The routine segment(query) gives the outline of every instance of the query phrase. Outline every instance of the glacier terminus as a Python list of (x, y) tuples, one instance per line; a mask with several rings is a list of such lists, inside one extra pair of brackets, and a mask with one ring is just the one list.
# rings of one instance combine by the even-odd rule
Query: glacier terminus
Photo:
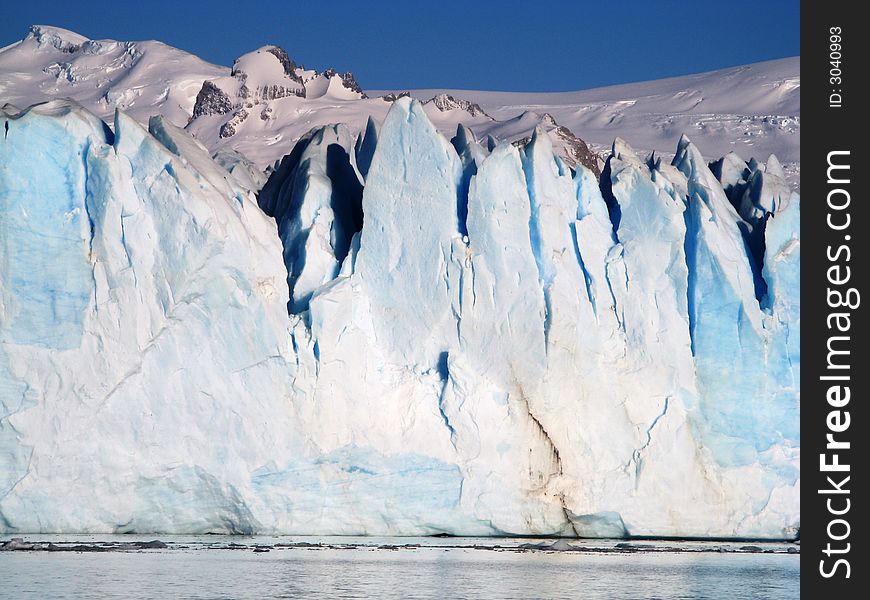
[[(109, 122), (74, 100), (56, 99), (0, 113), (0, 532), (107, 532), (424, 535), (513, 535), (794, 539), (800, 528), (800, 201), (776, 155), (747, 161), (733, 153), (710, 163), (685, 135), (671, 157), (638, 152), (617, 137), (599, 171), (566, 161), (558, 136), (538, 122), (526, 140), (481, 139), (460, 122), (451, 138), (432, 123), (431, 106), (400, 96), (361, 129), (338, 123), (313, 127), (265, 173), (225, 148), (216, 154), (186, 128), (164, 115), (141, 121), (117, 108)], [(298, 102), (303, 84), (289, 77), (286, 89), (264, 86), (267, 101)], [(251, 58), (248, 78), (216, 73), (214, 88), (235, 89), (262, 76)], [(318, 80), (322, 93), (350, 94), (348, 81), (333, 73)], [(216, 91), (211, 119), (231, 119)], [(265, 51), (263, 60), (280, 61), (279, 52)]]

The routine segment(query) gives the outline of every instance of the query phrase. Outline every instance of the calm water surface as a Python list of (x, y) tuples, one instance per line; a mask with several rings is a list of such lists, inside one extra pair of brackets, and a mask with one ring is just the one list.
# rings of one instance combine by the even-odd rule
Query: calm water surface
[[(603, 551), (617, 543), (593, 542), (582, 552), (518, 551), (514, 548), (524, 540), (403, 538), (379, 539), (318, 538), (316, 547), (274, 547), (274, 543), (308, 541), (313, 538), (208, 538), (162, 538), (170, 548), (155, 550), (99, 552), (0, 552), (0, 598), (290, 598), (467, 599), (496, 600), (520, 598), (719, 599), (799, 599), (799, 555), (702, 551), (715, 545), (667, 542), (649, 543), (649, 551), (617, 553)], [(120, 540), (119, 536), (89, 536), (74, 541)], [(272, 546), (269, 552), (253, 553), (252, 544)], [(421, 545), (417, 547), (382, 548), (382, 544)], [(247, 549), (226, 549), (230, 543), (248, 544)], [(686, 552), (659, 552), (664, 544)], [(50, 536), (28, 536), (30, 540), (48, 540)], [(762, 549), (784, 549), (781, 545)]]

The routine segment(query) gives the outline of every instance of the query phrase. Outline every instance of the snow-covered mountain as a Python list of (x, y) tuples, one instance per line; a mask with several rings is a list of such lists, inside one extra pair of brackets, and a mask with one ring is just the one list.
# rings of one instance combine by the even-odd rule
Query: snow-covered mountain
[[(267, 46), (238, 58), (232, 68), (208, 64), (192, 55), (157, 42), (93, 41), (57, 27), (34, 26), (24, 39), (0, 50), (0, 102), (22, 107), (54, 98), (72, 98), (111, 124), (114, 108), (119, 108), (143, 124), (155, 113), (190, 131), (214, 153), (243, 158), (261, 170), (281, 159), (311, 128), (342, 122), (354, 132), (363, 131), (370, 116), (379, 124), (401, 91), (363, 91), (351, 75), (303, 68), (278, 46)], [(685, 131), (711, 160), (732, 151), (745, 157), (777, 155), (792, 186), (799, 187), (799, 58), (791, 58), (684, 77), (568, 93), (512, 93), (430, 89), (409, 92), (424, 103), (426, 114), (444, 136), (454, 136), (460, 123), (470, 128), (478, 139), (495, 138), (520, 143), (527, 141), (536, 126), (543, 125), (557, 152), (571, 167), (579, 161), (596, 171), (601, 166), (615, 136), (631, 139), (640, 152), (658, 151), (668, 158), (680, 135)]]
[[(800, 201), (777, 157), (746, 161), (732, 153), (710, 163), (686, 136), (676, 140), (672, 161), (643, 156), (617, 138), (597, 172), (563, 158), (573, 134), (546, 110), (497, 120), (493, 106), (450, 93), (424, 103), (408, 97), (364, 98), (349, 76), (304, 70), (277, 47), (266, 46), (205, 77), (196, 87), (171, 70), (150, 69), (145, 49), (125, 72), (152, 73), (166, 94), (140, 93), (107, 124), (108, 90), (123, 90), (125, 77), (85, 84), (89, 42), (57, 29), (40, 28), (0, 53), (4, 100), (19, 107), (63, 84), (11, 55), (69, 57), (71, 99), (0, 110), (0, 529), (4, 532), (211, 532), (411, 535), (445, 533), (464, 535), (670, 536), (792, 538), (799, 529)], [(309, 126), (345, 114), (350, 122)]]
[(90, 40), (80, 35), (57, 27), (33, 26), (23, 39), (0, 50), (0, 105), (6, 103), (23, 107), (55, 98), (72, 98), (102, 118), (111, 120), (117, 107), (145, 124), (151, 115), (160, 114), (177, 125), (185, 126), (192, 112), (195, 99), (205, 80), (211, 80), (229, 73), (229, 69), (210, 64), (190, 54), (156, 41), (124, 42), (109, 40)]
[(573, 92), (557, 93), (526, 93), (431, 89), (411, 90), (411, 94), (418, 98), (447, 93), (478, 105), (496, 120), (507, 121), (523, 111), (551, 114), (562, 125), (581, 136), (596, 150), (609, 149), (615, 133), (631, 141), (640, 151), (647, 152), (656, 151), (670, 158), (675, 141), (684, 132), (709, 156), (719, 156), (732, 152), (745, 156), (765, 157), (776, 153), (793, 185), (799, 185), (800, 165), (800, 58), (793, 57), (724, 69), (701, 74)]

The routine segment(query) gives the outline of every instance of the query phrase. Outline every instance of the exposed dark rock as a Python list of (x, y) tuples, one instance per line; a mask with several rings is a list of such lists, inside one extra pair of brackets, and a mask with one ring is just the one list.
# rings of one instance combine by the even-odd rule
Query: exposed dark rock
[(462, 99), (457, 99), (447, 93), (442, 93), (423, 103), (431, 103), (442, 112), (455, 109), (463, 110), (467, 112), (472, 116), (483, 116), (492, 119), (478, 104)]
[(49, 45), (62, 52), (72, 54), (81, 50), (82, 45), (65, 40), (57, 33), (49, 29), (45, 29), (39, 25), (32, 25), (28, 33), (25, 38), (31, 37), (36, 39), (40, 46)]
[(327, 79), (337, 75), (339, 76), (345, 88), (351, 91), (359, 94), (362, 99), (368, 98), (353, 76), (352, 72), (339, 73), (333, 68), (327, 68), (321, 75)]
[(224, 139), (230, 137), (235, 134), (239, 125), (250, 115), (246, 109), (243, 108), (236, 111), (230, 120), (222, 125), (219, 132), (219, 138)]
[(247, 84), (249, 77), (247, 73), (239, 68), (238, 59), (234, 63), (230, 74), (242, 84), (238, 92), (238, 97), (243, 100), (250, 100), (254, 105), (262, 101), (267, 101), (292, 96), (305, 97), (305, 87), (302, 79), (296, 72), (297, 66), (282, 48), (272, 45), (265, 50), (274, 56), (281, 62), (285, 77), (290, 80), (284, 85), (278, 83), (251, 88)]
[(518, 139), (511, 142), (512, 145), (518, 148), (521, 148), (528, 144), (531, 140), (531, 134)]
[(221, 114), (225, 114), (231, 111), (233, 107), (232, 101), (227, 94), (210, 81), (204, 81), (202, 88), (197, 95), (192, 115), (192, 120), (204, 115)]
[(368, 97), (355, 79), (352, 73), (350, 71), (340, 74), (340, 76), (345, 87), (350, 90), (359, 94), (363, 100), (368, 98)]
[[(581, 139), (576, 136), (566, 127), (559, 125), (549, 113), (545, 113), (542, 117), (540, 123), (549, 134), (554, 136), (564, 144), (564, 153), (560, 156), (573, 168), (578, 164), (582, 164), (593, 172), (598, 179), (601, 175), (601, 168), (599, 164), (599, 157), (589, 149), (588, 145)], [(512, 141), (513, 146), (521, 148), (530, 142), (531, 135)]]
[(286, 76), (301, 84), (303, 82), (300, 76), (296, 73), (296, 69), (300, 67), (291, 59), (286, 51), (281, 46), (271, 46), (266, 50), (275, 56), (276, 56), (281, 63)]
[(255, 103), (261, 101), (269, 101), (290, 96), (306, 97), (304, 87), (300, 88), (296, 87), (285, 87), (274, 84), (264, 86), (257, 88), (254, 97)]
[(558, 127), (558, 124), (553, 116), (549, 113), (545, 113), (542, 117), (540, 122), (546, 127)]
[(410, 97), (410, 92), (406, 91), (396, 93), (389, 93), (382, 96), (381, 97), (384, 101), (392, 103), (399, 99), (405, 97)]
[(567, 127), (561, 126), (557, 126), (555, 130), (555, 135), (565, 142), (568, 158), (573, 160), (574, 164), (582, 164), (593, 172), (599, 178), (601, 173), (598, 156), (590, 150), (587, 144), (581, 139), (575, 136)]

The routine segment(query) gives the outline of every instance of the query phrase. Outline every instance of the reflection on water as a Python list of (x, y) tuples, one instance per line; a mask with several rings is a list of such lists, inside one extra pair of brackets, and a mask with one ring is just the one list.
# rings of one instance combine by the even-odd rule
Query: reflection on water
[[(698, 552), (702, 545), (668, 542), (666, 547), (678, 547), (686, 552), (657, 552), (663, 543), (649, 545), (649, 551), (625, 553), (600, 551), (615, 546), (594, 542), (583, 552), (516, 551), (523, 540), (435, 540), (431, 538), (358, 539), (334, 538), (322, 545), (310, 547), (275, 547), (276, 542), (300, 542), (304, 538), (225, 538), (210, 535), (206, 538), (178, 537), (170, 539), (168, 549), (118, 552), (0, 552), (0, 597), (31, 598), (254, 598), (273, 597), (488, 599), (531, 598), (631, 598), (790, 599), (799, 597), (799, 555), (775, 553)], [(270, 552), (252, 552), (252, 543), (273, 546)], [(422, 544), (418, 547), (384, 548), (383, 544)], [(247, 549), (228, 549), (230, 543), (247, 543)], [(782, 551), (782, 544), (761, 549)], [(50, 536), (28, 536), (32, 540), (45, 540)], [(102, 536), (117, 541), (119, 536)], [(494, 544), (507, 547), (493, 550)]]

